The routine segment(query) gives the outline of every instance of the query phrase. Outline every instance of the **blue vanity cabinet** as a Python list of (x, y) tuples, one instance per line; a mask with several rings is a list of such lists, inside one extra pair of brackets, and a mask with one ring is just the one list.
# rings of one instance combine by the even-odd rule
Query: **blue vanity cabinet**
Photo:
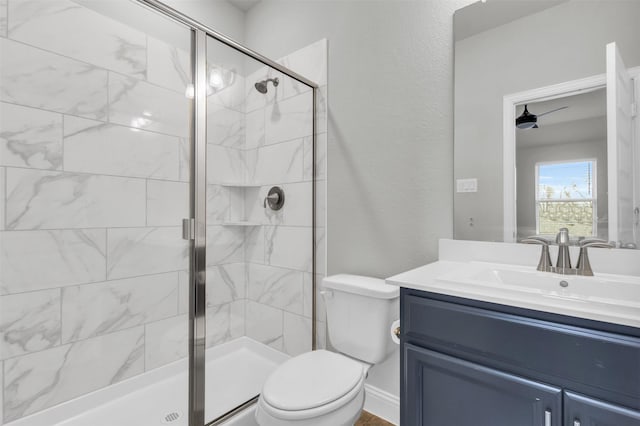
[(401, 425), (406, 426), (460, 426), (464, 425), (511, 426), (640, 426), (640, 329), (484, 302), (403, 288), (401, 294)]
[(404, 346), (404, 353), (407, 371), (407, 396), (406, 415), (400, 424), (407, 425), (450, 426), (459, 425), (490, 426), (526, 426), (559, 425), (562, 417), (562, 389), (522, 378), (409, 344)]

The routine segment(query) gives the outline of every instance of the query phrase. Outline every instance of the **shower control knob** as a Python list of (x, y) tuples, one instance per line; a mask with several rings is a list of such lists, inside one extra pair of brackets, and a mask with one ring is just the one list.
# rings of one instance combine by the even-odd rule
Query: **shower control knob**
[(263, 203), (263, 207), (267, 209), (267, 206), (272, 210), (276, 211), (281, 209), (283, 207), (285, 199), (284, 192), (281, 187), (275, 186), (269, 190), (268, 194), (265, 198)]

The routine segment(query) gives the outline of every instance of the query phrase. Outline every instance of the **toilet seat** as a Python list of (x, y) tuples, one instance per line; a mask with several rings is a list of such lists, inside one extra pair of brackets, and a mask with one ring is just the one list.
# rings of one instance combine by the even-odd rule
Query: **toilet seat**
[(259, 402), (259, 410), (263, 410), (269, 417), (287, 422), (293, 422), (316, 418), (322, 416), (330, 416), (344, 408), (358, 413), (362, 406), (364, 395), (364, 383), (366, 370), (364, 365), (343, 355), (323, 350), (318, 350), (295, 357), (287, 361), (277, 368), (266, 381)]

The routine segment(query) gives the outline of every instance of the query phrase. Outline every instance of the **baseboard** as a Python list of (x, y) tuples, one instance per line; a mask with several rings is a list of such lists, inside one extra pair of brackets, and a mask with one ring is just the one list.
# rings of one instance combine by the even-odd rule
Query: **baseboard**
[(364, 410), (369, 412), (395, 425), (399, 425), (400, 415), (400, 410), (399, 397), (371, 385), (365, 383), (365, 397)]

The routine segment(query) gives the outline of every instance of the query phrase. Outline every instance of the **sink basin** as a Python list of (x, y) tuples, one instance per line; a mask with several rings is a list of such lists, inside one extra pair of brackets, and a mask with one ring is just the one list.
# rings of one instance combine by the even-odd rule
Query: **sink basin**
[(473, 264), (469, 270), (446, 275), (441, 278), (446, 281), (459, 281), (472, 282), (479, 285), (502, 287), (506, 290), (521, 291), (531, 293), (538, 293), (544, 296), (589, 300), (604, 303), (612, 303), (622, 305), (635, 305), (640, 307), (640, 280), (624, 276), (606, 275), (591, 277), (572, 275), (564, 275), (542, 272), (524, 267), (507, 267), (488, 264), (482, 264), (478, 262)]
[(598, 274), (592, 277), (558, 274), (538, 271), (533, 267), (472, 261), (438, 261), (431, 264), (389, 278), (386, 282), (404, 287), (537, 310), (626, 325), (640, 328), (640, 277), (610, 274)]

